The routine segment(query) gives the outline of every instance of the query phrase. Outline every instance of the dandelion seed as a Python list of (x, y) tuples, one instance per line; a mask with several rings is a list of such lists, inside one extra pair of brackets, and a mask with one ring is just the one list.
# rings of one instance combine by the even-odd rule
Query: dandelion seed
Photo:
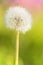
[(25, 32), (29, 30), (30, 29), (31, 29), (32, 22), (32, 18), (30, 13), (26, 11), (26, 9), (25, 8), (17, 7), (10, 7), (6, 12), (5, 17), (5, 21), (7, 22), (5, 22), (8, 28), (13, 29), (20, 32)]

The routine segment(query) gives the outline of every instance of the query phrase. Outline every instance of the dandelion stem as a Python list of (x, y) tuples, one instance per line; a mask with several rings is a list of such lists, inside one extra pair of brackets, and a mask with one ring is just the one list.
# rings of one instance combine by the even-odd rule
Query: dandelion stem
[(16, 43), (16, 58), (15, 65), (18, 65), (19, 55), (19, 31), (17, 32)]

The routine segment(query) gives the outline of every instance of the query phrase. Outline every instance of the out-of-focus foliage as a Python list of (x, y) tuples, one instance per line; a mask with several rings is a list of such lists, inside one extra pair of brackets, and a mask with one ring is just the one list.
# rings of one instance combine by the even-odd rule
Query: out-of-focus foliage
[[(20, 55), (19, 65), (43, 65), (43, 22), (42, 18), (43, 14), (42, 12), (37, 13), (39, 14), (34, 14), (32, 15), (33, 19), (33, 25), (30, 31), (29, 31), (25, 34), (20, 33), (20, 50), (19, 57)], [(7, 29), (4, 24), (3, 21), (4, 23), (4, 18), (5, 8), (6, 10), (5, 5), (0, 5), (0, 65), (14, 65), (15, 63), (15, 56), (16, 42), (16, 32), (12, 30)], [(3, 1), (1, 0), (0, 0), (1, 3)]]

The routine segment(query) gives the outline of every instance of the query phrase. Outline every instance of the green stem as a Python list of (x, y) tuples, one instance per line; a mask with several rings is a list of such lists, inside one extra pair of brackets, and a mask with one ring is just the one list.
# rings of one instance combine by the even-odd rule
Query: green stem
[(16, 44), (16, 58), (15, 65), (18, 65), (19, 55), (19, 30), (17, 33)]

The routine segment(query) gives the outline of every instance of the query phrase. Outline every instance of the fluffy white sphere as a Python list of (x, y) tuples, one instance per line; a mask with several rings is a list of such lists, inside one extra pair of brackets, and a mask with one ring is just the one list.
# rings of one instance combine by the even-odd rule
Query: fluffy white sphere
[(13, 29), (17, 31), (24, 32), (29, 31), (27, 30), (31, 29), (32, 23), (32, 18), (30, 13), (24, 8), (17, 6), (15, 7), (11, 7), (6, 11), (5, 16), (5, 23), (8, 28)]

